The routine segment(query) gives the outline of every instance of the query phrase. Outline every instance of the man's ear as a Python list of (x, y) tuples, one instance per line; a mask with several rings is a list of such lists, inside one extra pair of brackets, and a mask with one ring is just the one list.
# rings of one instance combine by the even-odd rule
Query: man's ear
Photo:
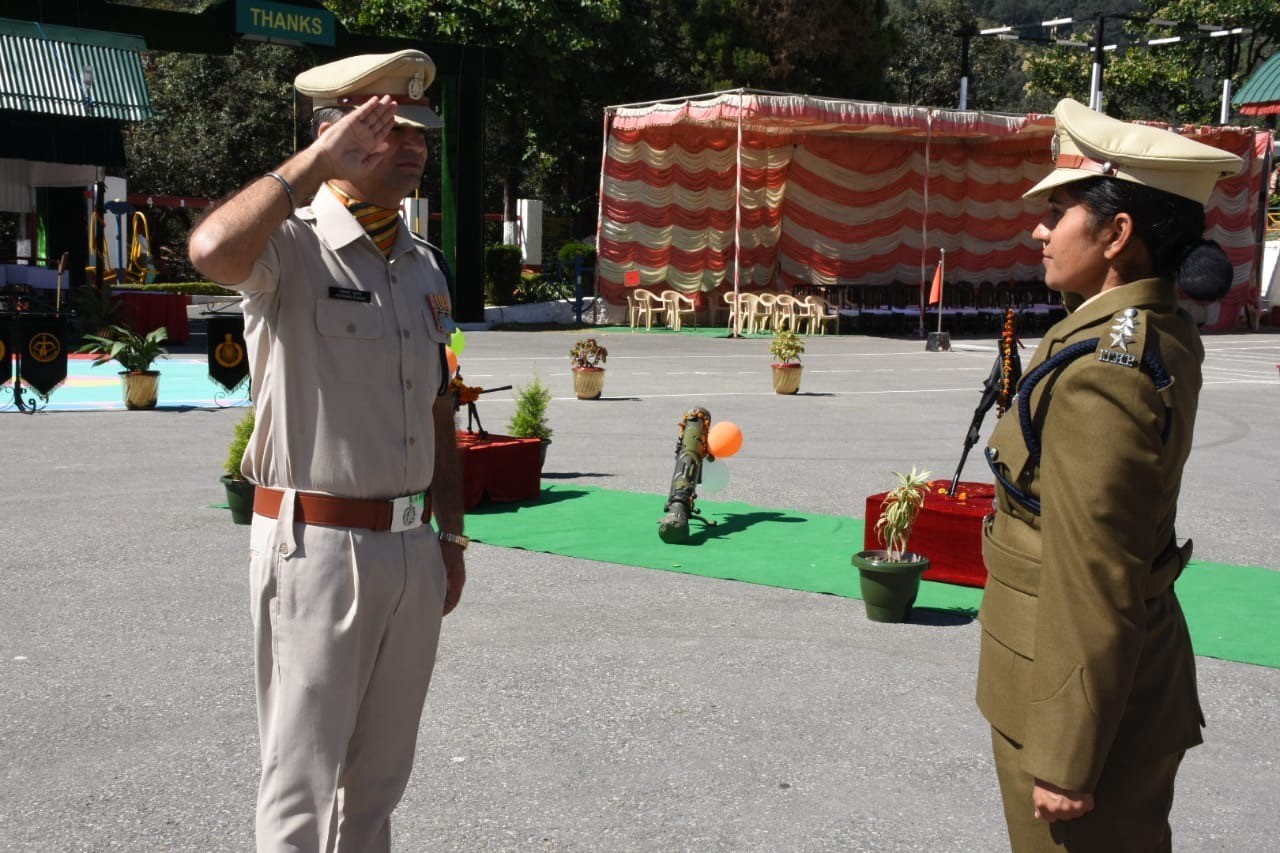
[(1125, 211), (1116, 214), (1104, 229), (1107, 243), (1104, 249), (1104, 256), (1109, 260), (1114, 260), (1129, 247), (1135, 236), (1134, 222), (1131, 215)]
[(318, 139), (329, 129), (334, 126), (334, 122), (323, 122), (317, 127), (316, 139)]

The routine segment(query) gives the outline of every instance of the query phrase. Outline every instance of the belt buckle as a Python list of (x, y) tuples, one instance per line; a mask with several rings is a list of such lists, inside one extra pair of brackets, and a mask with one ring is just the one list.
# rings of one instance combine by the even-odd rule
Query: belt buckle
[(394, 499), (390, 502), (392, 509), (389, 532), (402, 532), (415, 529), (422, 526), (424, 522), (423, 513), (425, 506), (425, 491)]

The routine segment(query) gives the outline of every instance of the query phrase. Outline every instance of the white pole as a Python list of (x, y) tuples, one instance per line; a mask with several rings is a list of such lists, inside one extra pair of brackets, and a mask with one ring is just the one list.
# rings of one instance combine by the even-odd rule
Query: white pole
[(1220, 125), (1226, 125), (1229, 123), (1232, 92), (1232, 85), (1230, 77), (1224, 79), (1223, 85), (1220, 114)]
[(929, 189), (931, 166), (931, 146), (933, 110), (929, 110), (926, 115), (927, 130), (925, 156), (925, 168), (923, 186), (923, 201), (921, 267), (921, 285), (919, 289), (917, 301), (919, 312), (918, 330), (922, 337), (925, 333), (924, 316), (926, 298), (924, 294), (925, 283), (927, 278), (927, 264), (926, 257), (928, 246)]
[(945, 286), (945, 248), (940, 250), (941, 253), (939, 265), (939, 289), (937, 330), (940, 336), (942, 332), (943, 310), (944, 298), (943, 293)]
[(968, 84), (968, 76), (963, 76), (960, 81), (960, 95), (958, 108), (962, 111), (967, 110)]
[(742, 191), (743, 159), (743, 117), (744, 111), (743, 98), (744, 90), (738, 89), (737, 156), (735, 186), (735, 232), (734, 255), (734, 299), (733, 314), (735, 319), (734, 330), (735, 337), (740, 335), (742, 326), (741, 305), (739, 300), (742, 209), (741, 195)]
[(1090, 101), (1090, 108), (1098, 112), (1103, 112), (1101, 85), (1102, 67), (1100, 63), (1096, 61), (1092, 64), (1091, 78)]

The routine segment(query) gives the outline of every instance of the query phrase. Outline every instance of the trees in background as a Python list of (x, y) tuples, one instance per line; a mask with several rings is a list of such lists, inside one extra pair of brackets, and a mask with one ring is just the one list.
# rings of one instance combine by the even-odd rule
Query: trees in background
[[(954, 107), (958, 100), (962, 28), (1026, 23), (1067, 15), (1080, 19), (1138, 9), (1171, 20), (1250, 26), (1254, 33), (1240, 42), (1236, 86), (1275, 48), (1280, 32), (1280, 5), (1273, 0), (1084, 0), (1073, 5), (1044, 0), (332, 0), (326, 4), (353, 31), (494, 47), (502, 58), (486, 85), (485, 209), (502, 210), (520, 196), (543, 198), (551, 215), (572, 217), (575, 237), (594, 232), (604, 106), (738, 87)], [(130, 127), (127, 145), (132, 187), (149, 193), (220, 197), (288, 156), (292, 150), (292, 78), (315, 62), (309, 50), (245, 42), (229, 56), (155, 55), (146, 61), (156, 118)], [(1227, 39), (1214, 39), (1163, 48), (1132, 48), (1108, 57), (1104, 89), (1112, 115), (1198, 122), (1215, 121)], [(1086, 51), (977, 37), (971, 41), (969, 107), (1013, 112), (1048, 111), (1062, 95), (1087, 99), (1091, 55)], [(1084, 42), (1092, 31), (1086, 23), (1061, 34)], [(430, 169), (423, 191), (434, 197), (439, 177)], [(1120, 21), (1108, 21), (1106, 33), (1120, 32)]]

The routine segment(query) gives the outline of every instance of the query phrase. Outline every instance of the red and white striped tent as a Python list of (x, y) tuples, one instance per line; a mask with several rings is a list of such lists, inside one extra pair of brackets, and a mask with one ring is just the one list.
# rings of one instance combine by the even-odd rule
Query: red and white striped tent
[[(626, 273), (639, 273), (640, 285), (718, 297), (723, 290), (785, 290), (798, 284), (925, 284), (945, 248), (947, 281), (1025, 282), (1041, 278), (1040, 245), (1029, 235), (1047, 207), (1043, 200), (1022, 200), (1021, 195), (1052, 168), (1049, 140), (1054, 128), (1052, 116), (999, 114), (843, 100), (742, 89), (647, 103), (606, 107), (598, 243), (598, 291), (611, 302), (623, 303)], [(1204, 313), (1208, 328), (1234, 326), (1241, 306), (1257, 296), (1257, 228), (1269, 134), (1256, 128), (1187, 128), (1181, 132), (1245, 157), (1250, 166), (1240, 177), (1220, 182), (1209, 205), (1209, 236), (1223, 244), (1236, 265), (1236, 288)]]

